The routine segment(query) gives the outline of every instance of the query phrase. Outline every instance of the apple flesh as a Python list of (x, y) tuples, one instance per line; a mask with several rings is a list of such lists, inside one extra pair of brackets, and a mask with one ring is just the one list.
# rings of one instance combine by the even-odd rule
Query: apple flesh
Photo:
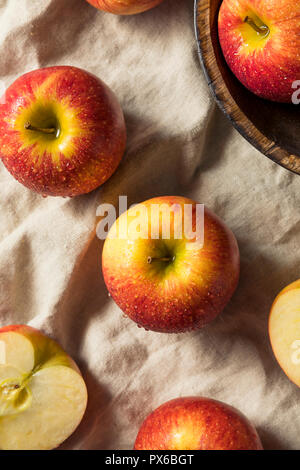
[(122, 110), (113, 92), (98, 78), (83, 70), (67, 66), (56, 66), (30, 72), (17, 79), (7, 90), (0, 106), (0, 157), (8, 170), (18, 181), (30, 189), (44, 195), (61, 196), (74, 196), (90, 192), (106, 181), (113, 173), (119, 164), (124, 152), (126, 140), (126, 131)]
[(275, 356), (282, 369), (290, 379), (300, 388), (300, 280), (294, 282), (281, 291), (275, 300), (270, 311), (269, 322), (269, 334), (272, 347)]
[[(152, 217), (152, 207), (175, 207), (182, 212), (181, 222), (184, 227), (184, 205), (192, 205), (190, 221), (194, 228), (196, 223), (196, 202), (186, 198), (166, 196), (148, 200), (122, 214), (112, 227), (104, 244), (102, 259), (102, 266), (105, 283), (112, 297), (125, 314), (138, 324), (146, 329), (160, 332), (177, 333), (201, 328), (216, 317), (222, 311), (236, 289), (239, 276), (239, 249), (234, 235), (216, 215), (205, 208), (204, 221), (204, 246), (199, 246), (183, 234), (182, 239), (174, 236), (175, 211), (169, 221), (163, 217), (164, 211), (160, 211), (160, 218)], [(169, 238), (164, 238), (162, 229), (167, 223), (171, 224)], [(140, 235), (137, 236), (134, 229), (138, 219), (141, 228)], [(157, 229), (158, 239), (152, 239), (153, 228)]]
[(87, 392), (85, 383), (76, 364), (57, 343), (36, 329), (23, 325), (14, 325), (0, 329), (0, 450), (45, 450), (55, 448), (71, 435), (79, 424), (84, 414), (87, 403)]
[(237, 410), (221, 402), (202, 397), (186, 397), (172, 400), (163, 404), (149, 415), (143, 423), (138, 433), (134, 446), (134, 450), (262, 450), (262, 445), (255, 429), (248, 419)]
[(252, 92), (263, 98), (274, 101), (291, 103), (294, 90), (292, 84), (300, 78), (300, 24), (299, 20), (300, 12), (300, 3), (293, 0), (267, 0), (263, 1), (251, 0), (223, 0), (219, 13), (218, 26), (220, 44), (227, 63), (238, 79)]
[(107, 12), (116, 14), (121, 15), (130, 15), (144, 12), (145, 11), (151, 9), (161, 3), (164, 0), (87, 0), (90, 4), (99, 9)]

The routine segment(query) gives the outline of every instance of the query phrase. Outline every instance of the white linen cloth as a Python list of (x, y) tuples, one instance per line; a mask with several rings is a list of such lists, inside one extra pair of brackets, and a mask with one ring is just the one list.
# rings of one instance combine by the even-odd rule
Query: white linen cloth
[[(105, 185), (88, 195), (71, 199), (44, 197), (31, 192), (15, 181), (1, 163), (0, 170), (1, 197), (0, 202), (0, 324), (25, 323), (41, 329), (56, 339), (79, 364), (88, 386), (89, 402), (84, 420), (75, 433), (62, 447), (66, 449), (131, 449), (141, 422), (150, 411), (165, 401), (179, 396), (204, 395), (226, 402), (240, 409), (256, 426), (266, 449), (299, 449), (300, 420), (298, 403), (299, 391), (286, 377), (275, 361), (268, 340), (267, 323), (270, 306), (279, 290), (299, 277), (300, 178), (278, 166), (259, 153), (239, 135), (214, 104), (199, 64), (194, 33), (192, 0), (167, 0), (151, 11), (133, 17), (119, 17), (96, 10), (84, 0), (0, 0), (0, 80), (4, 88), (25, 72), (50, 65), (75, 65), (96, 74), (114, 90), (124, 110), (128, 132), (127, 152), (119, 169)], [(241, 253), (241, 278), (237, 292), (222, 315), (203, 330), (187, 334), (169, 335), (143, 331), (123, 315), (107, 293), (101, 271), (102, 242), (95, 237), (96, 208), (101, 202), (117, 204), (119, 195), (127, 195), (130, 205), (157, 195), (183, 195), (204, 203), (226, 221), (237, 237)]]

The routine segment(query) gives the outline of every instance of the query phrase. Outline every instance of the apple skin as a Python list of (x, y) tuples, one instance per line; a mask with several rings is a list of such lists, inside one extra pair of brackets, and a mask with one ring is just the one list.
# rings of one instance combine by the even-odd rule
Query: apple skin
[(186, 397), (175, 399), (165, 403), (152, 412), (144, 421), (138, 433), (134, 446), (134, 450), (263, 450), (260, 439), (253, 425), (237, 410), (230, 406), (215, 400), (203, 397)]
[(91, 5), (101, 10), (119, 15), (130, 15), (144, 12), (145, 11), (151, 9), (160, 4), (164, 0), (103, 0), (87, 0)]
[[(123, 113), (114, 93), (99, 79), (86, 71), (71, 66), (57, 66), (32, 71), (18, 78), (5, 92), (5, 103), (0, 105), (0, 157), (8, 170), (17, 180), (28, 188), (43, 195), (60, 196), (74, 196), (90, 192), (102, 184), (111, 176), (118, 166), (124, 153), (126, 141), (126, 132)], [(28, 123), (44, 128), (53, 127), (61, 130), (58, 136), (30, 130), (25, 128)]]
[(270, 311), (268, 328), (270, 340), (273, 352), (277, 361), (282, 369), (291, 381), (300, 387), (300, 278), (286, 287), (278, 294), (273, 303)]
[[(223, 0), (219, 13), (218, 26), (220, 44), (227, 63), (234, 74), (248, 89), (260, 97), (273, 101), (291, 103), (294, 90), (292, 86), (294, 81), (299, 80), (300, 74), (300, 24), (299, 20), (300, 12), (300, 3), (293, 0)], [(260, 38), (259, 34), (248, 24), (244, 22), (246, 16), (260, 20), (269, 27), (270, 33), (266, 38)]]
[[(103, 276), (109, 293), (124, 313), (140, 326), (156, 332), (177, 333), (188, 331), (203, 327), (221, 313), (236, 289), (239, 277), (239, 249), (234, 235), (216, 215), (205, 208), (204, 224), (205, 238), (203, 248), (191, 248), (188, 239), (174, 240), (171, 233), (171, 240), (151, 240), (151, 204), (171, 206), (175, 203), (183, 209), (184, 204), (193, 204), (192, 223), (195, 224), (196, 202), (183, 197), (173, 196), (152, 198), (142, 203), (147, 212), (147, 221), (141, 223), (143, 230), (149, 233), (149, 239), (133, 240), (129, 229), (127, 233), (122, 233), (122, 222), (127, 216), (129, 227), (131, 223), (132, 209), (121, 215), (110, 229), (120, 231), (120, 236), (113, 238), (108, 235), (104, 244), (102, 259)], [(147, 258), (158, 256), (170, 255), (176, 259), (167, 266), (163, 261), (148, 265)]]

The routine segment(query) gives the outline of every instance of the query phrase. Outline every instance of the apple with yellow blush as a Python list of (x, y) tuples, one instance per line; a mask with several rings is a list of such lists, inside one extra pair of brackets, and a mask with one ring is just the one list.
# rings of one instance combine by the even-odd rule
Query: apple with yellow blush
[[(120, 216), (111, 228), (104, 244), (102, 259), (102, 266), (105, 283), (112, 297), (124, 313), (140, 326), (157, 332), (176, 333), (193, 330), (204, 326), (221, 313), (236, 289), (239, 277), (239, 250), (235, 237), (229, 228), (214, 214), (205, 207), (203, 219), (197, 217), (197, 203), (187, 198), (176, 196), (167, 196), (150, 199), (131, 208)], [(191, 226), (191, 232), (199, 235), (198, 239), (194, 239), (185, 228)], [(200, 243), (202, 225), (204, 237), (203, 243)], [(135, 232), (136, 224), (141, 228), (139, 233)], [(176, 231), (181, 226), (182, 234)]]
[(126, 141), (126, 132), (124, 118), (121, 108), (113, 92), (97, 77), (79, 68), (68, 66), (57, 66), (32, 71), (18, 78), (6, 91), (0, 105), (0, 157), (8, 170), (17, 180), (28, 188), (46, 196), (75, 196), (90, 192), (105, 182), (114, 172), (118, 166), (124, 153)]
[(260, 97), (273, 101), (291, 103), (295, 87), (294, 82), (298, 81), (300, 76), (300, 24), (299, 20), (300, 14), (300, 2), (291, 0), (223, 0), (220, 8), (218, 22), (218, 29), (220, 44), (227, 63), (238, 79), (251, 91)]
[(38, 330), (25, 325), (11, 325), (0, 329), (0, 450), (46, 450), (56, 448), (73, 433), (79, 424), (84, 414), (87, 403), (87, 391), (85, 383), (76, 364), (56, 342)]
[(175, 399), (165, 403), (151, 413), (142, 424), (137, 436), (134, 447), (135, 450), (262, 450), (262, 445), (259, 437), (253, 425), (239, 411), (224, 403), (204, 397), (186, 397)]

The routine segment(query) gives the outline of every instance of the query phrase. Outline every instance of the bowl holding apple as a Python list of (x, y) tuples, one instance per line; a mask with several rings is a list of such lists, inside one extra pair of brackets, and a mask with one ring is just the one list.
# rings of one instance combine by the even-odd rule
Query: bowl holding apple
[(300, 175), (300, 121), (298, 117), (300, 100), (300, 59), (299, 54), (300, 44), (299, 3), (292, 0), (258, 2), (254, 0), (195, 0), (195, 25), (200, 58), (210, 88), (218, 104), (238, 131), (254, 146), (273, 161)]

